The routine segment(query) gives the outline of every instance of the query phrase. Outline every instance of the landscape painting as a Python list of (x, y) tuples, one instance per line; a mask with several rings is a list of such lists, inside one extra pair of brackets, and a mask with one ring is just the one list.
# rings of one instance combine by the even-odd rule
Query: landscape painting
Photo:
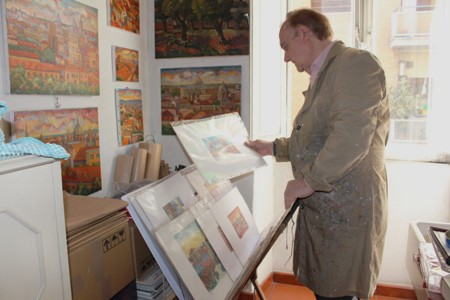
[(9, 93), (14, 94), (62, 95), (99, 95), (99, 66), (98, 43), (98, 10), (75, 1), (45, 0), (5, 0), (6, 22), (6, 33), (8, 60), (9, 82)]
[(155, 58), (193, 57), (210, 56), (249, 55), (249, 0), (212, 0), (208, 1), (200, 0), (155, 0)]
[(116, 89), (116, 116), (117, 120), (118, 142), (119, 146), (129, 145), (140, 142), (144, 140), (144, 132), (141, 89), (130, 89)]
[(61, 161), (63, 189), (69, 193), (76, 195), (88, 195), (102, 189), (101, 178), (100, 153), (99, 138), (98, 113), (97, 108), (81, 108), (79, 109), (65, 109), (33, 111), (24, 111), (14, 112), (14, 129), (16, 138), (27, 137), (33, 137), (38, 139), (45, 143), (50, 143), (57, 144), (65, 148), (70, 155), (69, 159)]
[(131, 82), (139, 82), (139, 51), (121, 47), (113, 47), (113, 54), (115, 70), (114, 74), (114, 80), (118, 81)]
[(139, 34), (140, 30), (140, 19), (139, 0), (109, 0), (109, 24), (114, 27)]
[(161, 113), (162, 135), (174, 135), (175, 133), (171, 125), (172, 122), (184, 120), (196, 119), (200, 119), (233, 112), (240, 113), (241, 107), (241, 66), (221, 66), (217, 67), (180, 68), (172, 69), (161, 69)]

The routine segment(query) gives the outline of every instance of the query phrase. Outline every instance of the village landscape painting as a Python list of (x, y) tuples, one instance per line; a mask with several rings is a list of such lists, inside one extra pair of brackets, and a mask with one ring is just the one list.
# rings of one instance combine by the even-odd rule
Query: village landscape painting
[(162, 135), (174, 135), (175, 133), (171, 125), (172, 122), (184, 120), (196, 119), (200, 119), (233, 112), (240, 113), (241, 107), (241, 66), (221, 66), (217, 67), (180, 68), (172, 69), (161, 69), (161, 113)]
[(109, 15), (110, 25), (121, 29), (139, 34), (140, 30), (140, 19), (139, 0), (109, 0)]
[(98, 14), (97, 9), (81, 4), (77, 1), (57, 0), (5, 0), (7, 33), (7, 48), (9, 68), (9, 88), (11, 94), (67, 95), (99, 95), (99, 68), (98, 45)]
[(249, 0), (168, 0), (155, 0), (155, 58), (193, 57), (204, 56), (249, 55)]
[(140, 142), (144, 140), (144, 132), (142, 104), (142, 99), (141, 90), (137, 89), (116, 89), (116, 106), (117, 110), (116, 115), (118, 127), (118, 138), (119, 146), (123, 146)]
[(97, 108), (81, 108), (79, 109), (66, 109), (14, 112), (14, 125), (16, 138), (27, 137), (33, 137), (38, 139), (45, 143), (52, 143), (60, 145), (65, 148), (70, 155), (69, 159), (61, 161), (63, 189), (69, 193), (77, 195), (88, 195), (97, 191), (101, 190), (101, 174), (99, 140), (98, 113)]
[(137, 50), (130, 49), (121, 47), (113, 46), (113, 54), (115, 70), (115, 75), (114, 80), (118, 81), (133, 82), (139, 82), (139, 54)]

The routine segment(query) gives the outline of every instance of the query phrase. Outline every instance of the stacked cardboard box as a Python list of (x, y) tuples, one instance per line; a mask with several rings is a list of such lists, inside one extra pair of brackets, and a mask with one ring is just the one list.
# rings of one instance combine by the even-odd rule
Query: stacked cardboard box
[(72, 294), (73, 299), (109, 299), (135, 279), (129, 227), (129, 218), (126, 210), (127, 202), (117, 199), (99, 198), (83, 196), (76, 196), (64, 193), (67, 238)]

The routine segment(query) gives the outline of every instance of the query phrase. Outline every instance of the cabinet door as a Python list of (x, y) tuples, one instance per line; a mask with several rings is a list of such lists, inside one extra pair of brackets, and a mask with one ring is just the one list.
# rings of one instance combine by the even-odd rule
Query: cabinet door
[(18, 161), (20, 168), (8, 170), (1, 169), (3, 162), (0, 162), (0, 187), (0, 238), (1, 242), (0, 269), (0, 299), (71, 299), (65, 228), (61, 178), (60, 163), (53, 160), (43, 160), (37, 157), (27, 158), (29, 162)]

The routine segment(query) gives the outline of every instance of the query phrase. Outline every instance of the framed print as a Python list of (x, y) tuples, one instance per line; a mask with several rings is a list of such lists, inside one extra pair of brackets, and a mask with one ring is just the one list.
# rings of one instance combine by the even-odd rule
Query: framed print
[(187, 212), (155, 231), (156, 237), (164, 251), (171, 261), (177, 272), (191, 294), (193, 299), (225, 299), (228, 292), (232, 287), (233, 283), (209, 241), (193, 215)]
[(215, 0), (202, 1), (188, 0), (175, 2), (171, 1), (154, 0), (155, 16), (155, 58), (194, 57), (204, 56), (249, 55), (250, 22), (249, 24), (250, 0), (231, 1)]
[(116, 116), (117, 124), (118, 142), (119, 146), (129, 145), (140, 142), (144, 140), (144, 133), (142, 103), (142, 99), (141, 90), (137, 89), (127, 89), (116, 89)]
[(260, 234), (257, 228), (252, 215), (245, 201), (237, 188), (233, 188), (233, 189), (212, 205), (210, 209), (217, 222), (222, 229), (242, 265), (245, 265), (260, 240)]
[(244, 145), (248, 138), (248, 133), (238, 113), (231, 113), (208, 118), (197, 120), (174, 122), (172, 124), (177, 136), (188, 154), (202, 175), (208, 183), (212, 183), (231, 178), (250, 172), (259, 167), (267, 165), (265, 160), (256, 152)]
[(115, 27), (131, 32), (139, 34), (140, 32), (140, 17), (139, 0), (126, 0), (128, 1), (120, 0), (108, 0), (108, 18), (110, 26)]
[(83, 4), (77, 1), (43, 0), (5, 0), (6, 24), (6, 38), (9, 76), (7, 76), (10, 94), (57, 95), (99, 95), (99, 81), (98, 13), (97, 9)]
[(243, 268), (230, 243), (225, 235), (223, 231), (215, 219), (211, 211), (210, 212), (209, 208), (196, 217), (197, 222), (203, 231), (205, 235), (209, 241), (223, 265), (226, 270), (232, 281), (236, 280), (242, 271)]
[(146, 218), (151, 222), (149, 228), (153, 229), (176, 218), (177, 217), (182, 214), (197, 200), (195, 192), (186, 179), (179, 173), (172, 173), (172, 174), (156, 182), (138, 190), (130, 194), (142, 209)]
[(112, 47), (113, 51), (113, 61), (114, 79), (115, 81), (132, 82), (139, 82), (139, 54), (137, 50), (130, 49), (121, 47), (114, 46)]
[(161, 130), (163, 135), (171, 135), (175, 134), (171, 126), (171, 122), (178, 121), (205, 118), (226, 113), (241, 112), (241, 66), (218, 66), (216, 67), (178, 68), (174, 69), (161, 69), (161, 122), (162, 126)]
[(63, 189), (71, 194), (80, 195), (88, 195), (102, 189), (99, 131), (98, 108), (92, 108), (64, 109), (33, 111), (20, 111), (14, 112), (14, 122), (15, 138), (27, 137), (35, 137), (45, 143), (53, 143), (62, 146), (70, 155), (69, 159), (61, 161)]

